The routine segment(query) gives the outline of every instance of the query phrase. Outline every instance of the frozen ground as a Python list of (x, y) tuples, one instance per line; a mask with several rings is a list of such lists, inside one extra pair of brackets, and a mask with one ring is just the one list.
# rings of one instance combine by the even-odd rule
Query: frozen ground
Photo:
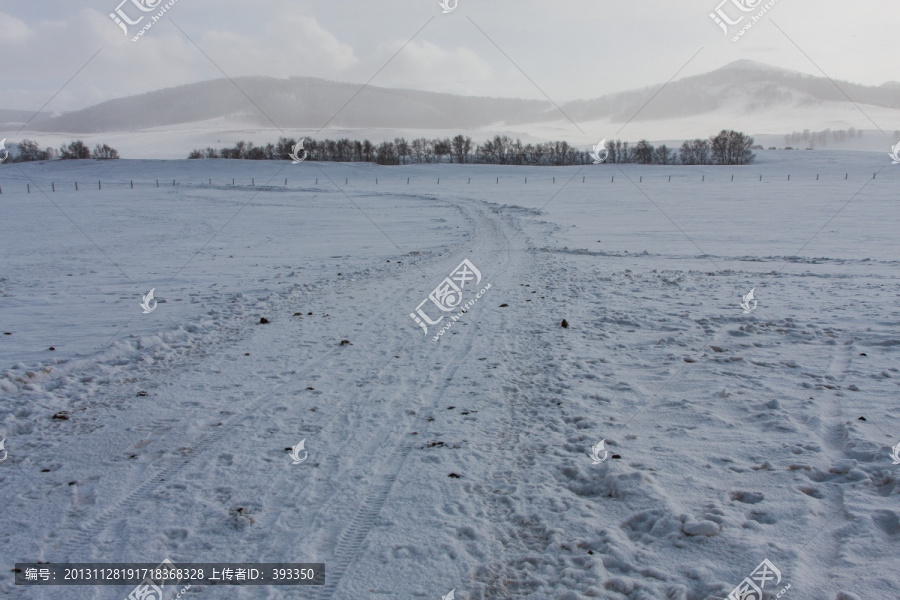
[[(193, 587), (186, 598), (440, 598), (453, 589), (461, 600), (504, 598), (682, 600), (722, 599), (766, 557), (781, 570), (787, 600), (846, 600), (895, 597), (900, 581), (896, 560), (900, 535), (900, 484), (889, 451), (900, 439), (896, 402), (900, 377), (897, 234), (900, 170), (883, 153), (762, 152), (758, 164), (743, 168), (601, 166), (547, 169), (443, 165), (409, 167), (232, 161), (124, 161), (3, 165), (0, 169), (0, 334), (0, 382), (0, 430), (9, 458), (0, 465), (2, 597), (34, 599), (124, 599), (130, 587), (15, 587), (11, 570), (16, 561), (326, 562), (325, 588)], [(436, 343), (408, 315), (466, 257), (492, 286)], [(286, 450), (303, 438), (310, 458), (294, 466)], [(603, 438), (612, 457), (593, 465), (588, 452)], [(160, 304), (146, 316), (138, 303), (152, 287)], [(746, 315), (738, 304), (752, 287), (760, 304)]]

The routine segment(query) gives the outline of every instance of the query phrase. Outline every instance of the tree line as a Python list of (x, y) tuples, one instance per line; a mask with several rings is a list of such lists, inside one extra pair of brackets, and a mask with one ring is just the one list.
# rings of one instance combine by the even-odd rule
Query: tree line
[[(839, 144), (845, 141), (862, 138), (864, 132), (851, 127), (846, 130), (837, 130), (827, 129), (817, 132), (810, 132), (809, 128), (801, 132), (795, 132), (785, 135), (784, 140), (786, 146), (799, 146), (801, 142), (805, 142), (810, 148), (817, 146), (827, 146), (828, 142), (832, 141)], [(900, 138), (900, 130), (895, 130), (893, 134), (895, 138)]]
[[(441, 163), (552, 166), (584, 165), (594, 162), (593, 153), (580, 150), (563, 141), (522, 145), (522, 141), (503, 135), (495, 136), (481, 144), (474, 144), (469, 136), (457, 135), (452, 138), (420, 138), (409, 141), (401, 137), (375, 144), (368, 140), (332, 139), (319, 140), (303, 138), (303, 150), (297, 152), (307, 160), (323, 162), (372, 162), (383, 165), (395, 165)], [(751, 164), (756, 156), (752, 151), (754, 140), (740, 131), (723, 130), (718, 134), (707, 139), (686, 140), (679, 149), (669, 148), (664, 144), (656, 148), (644, 139), (632, 145), (628, 141), (606, 140), (606, 162), (614, 163), (707, 165), (711, 164), (732, 165)], [(216, 158), (258, 160), (281, 160), (288, 159), (298, 141), (293, 138), (280, 137), (277, 143), (255, 146), (253, 142), (239, 141), (233, 147), (196, 149), (189, 154), (188, 159)]]
[(58, 150), (49, 146), (42, 150), (36, 141), (25, 139), (17, 144), (19, 152), (15, 155), (10, 154), (10, 162), (27, 162), (59, 159), (63, 160), (86, 159), (94, 159), (103, 160), (120, 158), (118, 151), (106, 144), (97, 144), (92, 151), (82, 140), (75, 140), (66, 145), (62, 145)]

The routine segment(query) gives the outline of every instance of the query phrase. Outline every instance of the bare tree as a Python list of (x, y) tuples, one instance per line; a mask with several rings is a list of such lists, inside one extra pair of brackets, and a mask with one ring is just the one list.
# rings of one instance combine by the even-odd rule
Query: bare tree
[(605, 148), (607, 152), (607, 162), (616, 163), (616, 142), (612, 140), (607, 140), (605, 144)]
[(431, 163), (435, 161), (435, 156), (434, 141), (425, 139), (424, 142), (424, 157), (426, 163)]
[(710, 164), (710, 141), (701, 139), (695, 139), (690, 141), (685, 141), (682, 145), (679, 151), (679, 158), (682, 164), (689, 165), (701, 165)]
[(753, 138), (742, 133), (742, 132), (722, 130), (718, 135), (710, 138), (711, 152), (713, 160), (716, 164), (727, 165), (739, 165), (750, 164), (754, 160), (755, 156), (751, 150), (753, 143)]
[(87, 159), (91, 158), (91, 150), (86, 146), (82, 140), (74, 140), (67, 145), (69, 146), (63, 145), (60, 148), (60, 158), (64, 160), (81, 159)]
[(45, 160), (49, 158), (47, 152), (40, 149), (37, 142), (32, 140), (24, 139), (18, 143), (19, 153), (12, 162), (27, 162)]
[(399, 158), (394, 142), (383, 142), (378, 146), (377, 153), (377, 163), (383, 165), (395, 165), (399, 164)]
[(293, 138), (286, 138), (282, 136), (279, 139), (276, 145), (276, 153), (279, 158), (288, 158), (292, 154), (294, 146), (298, 142)]
[(467, 157), (472, 147), (472, 140), (469, 136), (457, 135), (452, 139), (452, 149), (457, 158), (457, 162), (461, 164), (467, 162)]
[(664, 165), (674, 164), (675, 160), (675, 152), (671, 150), (664, 144), (655, 149), (653, 153), (653, 163)]
[(633, 154), (635, 162), (642, 164), (652, 164), (654, 153), (654, 148), (646, 139), (642, 139), (634, 146)]
[(451, 144), (449, 139), (435, 139), (433, 142), (434, 152), (437, 157), (437, 162), (441, 162), (444, 155), (451, 156), (452, 150)]
[(407, 164), (407, 159), (410, 154), (410, 147), (405, 138), (399, 137), (401, 138), (395, 138), (394, 143), (396, 151), (403, 165)]
[(427, 140), (424, 138), (417, 138), (412, 141), (411, 146), (411, 152), (415, 163), (419, 163), (423, 162)]

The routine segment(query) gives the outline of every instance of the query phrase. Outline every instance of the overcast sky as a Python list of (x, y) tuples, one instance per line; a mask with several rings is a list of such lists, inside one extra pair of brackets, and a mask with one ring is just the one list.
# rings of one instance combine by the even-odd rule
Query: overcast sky
[[(0, 47), (2, 57), (2, 108), (37, 110), (62, 88), (45, 110), (69, 111), (110, 99), (229, 75), (308, 76), (363, 83), (375, 75), (372, 85), (464, 94), (544, 99), (538, 87), (557, 103), (665, 82), (689, 62), (678, 77), (707, 72), (739, 59), (749, 59), (803, 72), (872, 85), (900, 79), (896, 39), (900, 30), (900, 2), (881, 0), (820, 0), (816, 1), (780, 0), (735, 44), (709, 17), (721, 0), (560, 0), (459, 0), (455, 11), (443, 15), (438, 0), (180, 0), (136, 43), (108, 17), (122, 0), (0, 0)], [(129, 1), (121, 8), (134, 19), (141, 14)], [(734, 18), (741, 13), (729, 2), (723, 9)], [(759, 0), (733, 0), (754, 5)], [(177, 23), (197, 46), (175, 27)]]

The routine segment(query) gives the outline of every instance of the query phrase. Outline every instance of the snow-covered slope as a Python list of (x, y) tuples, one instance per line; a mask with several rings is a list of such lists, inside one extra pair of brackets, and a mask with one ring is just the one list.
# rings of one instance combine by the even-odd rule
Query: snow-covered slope
[[(639, 89), (610, 93), (602, 97), (565, 102), (460, 96), (302, 78), (279, 79), (262, 77), (212, 80), (109, 101), (64, 115), (43, 114), (33, 119), (27, 130), (10, 138), (11, 143), (23, 137), (56, 147), (78, 136), (90, 144), (109, 143), (128, 158), (164, 159), (185, 158), (193, 148), (229, 146), (242, 139), (261, 145), (276, 142), (279, 136), (364, 139), (379, 142), (400, 137), (450, 137), (463, 132), (479, 143), (496, 135), (509, 135), (530, 142), (564, 139), (583, 148), (607, 138), (662, 141), (709, 137), (724, 128), (740, 130), (752, 135), (775, 136), (760, 141), (783, 148), (783, 136), (794, 131), (856, 128), (867, 131), (866, 139), (840, 144), (840, 149), (875, 151), (896, 143), (900, 106), (900, 89), (890, 85), (866, 86), (791, 71), (743, 59), (710, 72)], [(10, 132), (21, 128), (22, 111), (5, 111), (13, 122), (5, 125)]]
[[(459, 600), (506, 598), (703, 600), (724, 597), (766, 557), (780, 569), (789, 599), (891, 598), (900, 583), (893, 559), (900, 523), (898, 476), (889, 454), (900, 435), (895, 409), (900, 358), (896, 225), (900, 175), (884, 154), (761, 152), (758, 164), (739, 168), (592, 167), (548, 169), (434, 165), (414, 168), (221, 161), (86, 161), (4, 166), (0, 250), (0, 344), (0, 431), (10, 457), (0, 465), (0, 554), (13, 561), (325, 561), (327, 585), (321, 589), (193, 587), (188, 598), (441, 598), (452, 589)], [(466, 258), (491, 288), (435, 343), (408, 315)], [(0, 574), (0, 595), (19, 598), (123, 598), (130, 590), (108, 587), (16, 588), (6, 568)], [(293, 466), (286, 450), (303, 439), (310, 459)], [(146, 316), (138, 304), (151, 287), (160, 303)], [(589, 450), (604, 438), (609, 457), (594, 465)], [(752, 287), (759, 305), (748, 315), (738, 305)]]

